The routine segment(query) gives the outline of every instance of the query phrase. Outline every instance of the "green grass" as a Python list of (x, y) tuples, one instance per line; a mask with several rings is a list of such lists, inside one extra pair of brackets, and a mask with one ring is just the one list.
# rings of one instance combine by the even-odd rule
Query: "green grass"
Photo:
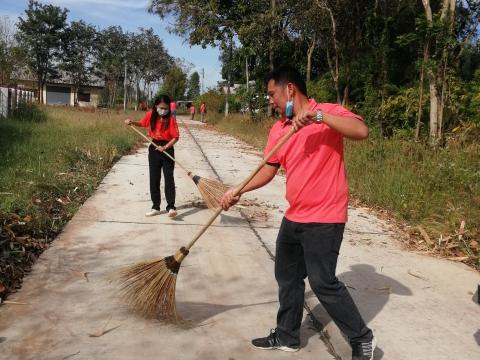
[[(480, 129), (471, 127), (449, 138), (446, 147), (435, 150), (421, 143), (416, 143), (411, 140), (385, 139), (372, 136), (366, 141), (346, 141), (346, 165), (352, 196), (367, 205), (379, 209), (385, 210), (398, 221), (412, 226), (411, 234), (416, 238), (415, 243), (423, 243), (419, 248), (433, 250), (446, 256), (469, 257), (466, 263), (479, 268), (480, 218), (480, 145), (477, 141)], [(272, 119), (254, 123), (238, 114), (227, 118), (218, 117), (213, 120), (215, 128), (233, 135), (261, 149), (264, 147)], [(436, 245), (431, 247), (422, 242), (418, 226), (422, 227)], [(459, 240), (459, 230), (462, 220), (466, 223), (463, 239)]]
[(443, 243), (438, 244), (438, 239), (450, 237), (457, 240), (461, 222), (465, 220), (466, 228), (465, 237), (451, 253), (458, 256), (473, 255), (472, 260), (478, 265), (479, 248), (480, 236), (480, 145), (476, 143), (459, 145), (454, 138), (447, 147), (435, 150), (425, 145), (410, 141), (394, 139), (390, 140), (376, 139), (363, 142), (349, 142), (346, 151), (346, 160), (350, 185), (353, 195), (367, 204), (376, 206), (390, 211), (396, 218), (416, 226), (421, 225), (438, 245), (436, 249), (442, 251)]
[[(121, 112), (110, 111), (112, 113), (82, 111), (72, 108), (46, 107), (35, 110), (40, 113), (31, 122), (19, 116), (13, 119), (0, 119), (0, 219), (3, 225), (0, 235), (0, 282), (10, 291), (18, 286), (23, 273), (33, 261), (96, 188), (116, 160), (130, 149), (139, 140), (137, 136), (126, 128), (122, 121), (127, 117)], [(141, 116), (129, 113), (136, 118)]]

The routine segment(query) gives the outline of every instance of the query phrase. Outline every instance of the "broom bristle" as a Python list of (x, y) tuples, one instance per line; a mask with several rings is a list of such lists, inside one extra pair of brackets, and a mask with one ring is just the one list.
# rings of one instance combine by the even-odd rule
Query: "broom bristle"
[(175, 291), (177, 275), (180, 265), (172, 255), (165, 258), (146, 261), (123, 268), (117, 272), (116, 277), (120, 285), (120, 293), (125, 303), (133, 310), (147, 317), (157, 317), (163, 320), (172, 321), (178, 321), (175, 303)]
[(224, 194), (230, 187), (218, 181), (204, 178), (200, 178), (197, 185), (202, 197), (206, 204), (209, 209), (217, 209), (220, 207), (220, 203), (221, 199)]

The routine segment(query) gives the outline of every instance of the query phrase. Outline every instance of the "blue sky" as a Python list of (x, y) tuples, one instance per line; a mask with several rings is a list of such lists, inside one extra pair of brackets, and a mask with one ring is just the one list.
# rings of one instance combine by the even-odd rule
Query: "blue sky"
[[(203, 67), (205, 74), (205, 88), (214, 87), (221, 78), (221, 65), (218, 59), (219, 55), (218, 49), (214, 48), (203, 49), (199, 46), (191, 47), (181, 38), (168, 33), (167, 29), (169, 25), (168, 21), (163, 21), (158, 17), (147, 12), (149, 0), (52, 0), (46, 1), (40, 0), (41, 3), (56, 5), (69, 10), (68, 21), (77, 20), (83, 20), (102, 29), (112, 25), (120, 25), (124, 31), (136, 32), (139, 27), (148, 28), (152, 27), (162, 40), (171, 55), (180, 58), (193, 65), (192, 71), (197, 71), (200, 75)], [(10, 20), (16, 22), (19, 16), (23, 16), (28, 4), (28, 0), (1, 0), (0, 9), (0, 16), (8, 16)]]

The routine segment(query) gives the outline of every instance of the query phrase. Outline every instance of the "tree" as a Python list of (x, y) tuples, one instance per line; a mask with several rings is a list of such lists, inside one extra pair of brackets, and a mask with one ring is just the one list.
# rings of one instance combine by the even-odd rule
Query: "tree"
[(39, 95), (38, 99), (40, 103), (44, 102), (43, 95), (43, 91), (47, 78), (57, 78), (58, 74), (55, 67), (55, 63), (58, 62), (61, 56), (61, 47), (66, 27), (67, 10), (53, 5), (43, 5), (34, 0), (30, 0), (27, 9), (25, 10), (26, 18), (19, 18), (17, 38), (26, 48), (28, 65), (36, 75)]
[(166, 94), (172, 99), (176, 100), (183, 99), (184, 97), (187, 86), (187, 77), (185, 72), (180, 65), (174, 64), (169, 70), (165, 76), (163, 84), (160, 91), (161, 93)]
[[(173, 15), (176, 19), (175, 25), (169, 29), (172, 32), (188, 39), (191, 45), (200, 45), (204, 48), (209, 45), (214, 46), (232, 46), (235, 28), (235, 24), (241, 17), (244, 4), (245, 5), (243, 1), (224, 0), (213, 0), (206, 3), (202, 0), (152, 0), (149, 11), (158, 14), (162, 19), (169, 15)], [(228, 101), (226, 101), (225, 114), (228, 115)], [(230, 90), (230, 86), (227, 86), (227, 97)]]
[(142, 49), (142, 54), (138, 55), (143, 57), (143, 73), (142, 77), (144, 81), (145, 87), (144, 91), (149, 94), (151, 94), (151, 86), (155, 83), (159, 83), (162, 78), (166, 75), (173, 62), (172, 58), (165, 49), (162, 40), (157, 35), (153, 33), (153, 29), (146, 29), (141, 28), (140, 33)]
[(2, 17), (0, 20), (0, 85), (10, 85), (21, 70), (24, 70), (26, 63), (25, 51), (15, 39), (15, 34), (16, 30), (15, 26), (8, 17)]
[(92, 26), (87, 24), (83, 21), (76, 22), (72, 22), (70, 26), (66, 31), (65, 37), (63, 61), (60, 66), (68, 75), (75, 88), (74, 95), (74, 103), (78, 104), (78, 91), (80, 86), (87, 84), (90, 82), (93, 71), (93, 50), (95, 45), (96, 35), (96, 29)]
[(113, 106), (116, 102), (118, 86), (119, 81), (123, 80), (128, 41), (128, 34), (124, 34), (120, 26), (111, 26), (98, 33), (95, 49), (95, 66), (97, 75), (104, 79), (106, 87), (106, 95), (110, 106)]
[(188, 84), (187, 97), (192, 100), (199, 96), (200, 94), (200, 78), (199, 74), (196, 71), (191, 74)]
[[(435, 25), (430, 0), (421, 0), (425, 10), (425, 15), (429, 29), (433, 30), (429, 32), (425, 47), (425, 62), (432, 60), (432, 50), (436, 61), (431, 62), (427, 70), (427, 76), (429, 81), (430, 99), (430, 137), (432, 145), (437, 145), (442, 137), (443, 120), (445, 101), (446, 74), (445, 72), (448, 65), (448, 58), (449, 54), (448, 43), (448, 39), (451, 35), (453, 28), (456, 4), (456, 0), (442, 0), (442, 4), (439, 13), (439, 22)], [(436, 44), (436, 48), (431, 50), (432, 44)], [(438, 26), (437, 31), (433, 29), (434, 25)]]

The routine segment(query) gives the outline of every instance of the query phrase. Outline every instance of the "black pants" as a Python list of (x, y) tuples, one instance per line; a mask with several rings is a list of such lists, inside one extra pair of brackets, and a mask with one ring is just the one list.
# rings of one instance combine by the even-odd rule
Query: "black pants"
[(277, 332), (279, 341), (282, 345), (291, 346), (300, 344), (300, 328), (303, 315), (303, 309), (305, 286), (304, 279), (308, 276), (311, 288), (332, 319), (342, 332), (348, 337), (351, 342), (372, 340), (372, 332), (365, 324), (345, 285), (337, 279), (335, 275), (337, 260), (344, 232), (344, 224), (334, 224), (312, 223), (303, 224), (290, 221), (284, 218), (279, 231), (276, 246), (275, 275), (279, 288), (279, 298), (280, 306), (277, 316)]
[[(149, 162), (150, 186), (150, 191), (152, 203), (152, 209), (160, 210), (161, 196), (160, 191), (161, 171), (163, 170), (165, 185), (165, 196), (167, 203), (166, 210), (175, 209), (175, 200), (176, 194), (174, 176), (174, 161), (170, 159), (165, 155), (160, 152), (151, 144), (149, 148), (148, 158)], [(164, 146), (168, 141), (159, 141), (153, 140), (158, 145)], [(174, 150), (173, 147), (167, 150), (168, 154), (174, 157)]]

